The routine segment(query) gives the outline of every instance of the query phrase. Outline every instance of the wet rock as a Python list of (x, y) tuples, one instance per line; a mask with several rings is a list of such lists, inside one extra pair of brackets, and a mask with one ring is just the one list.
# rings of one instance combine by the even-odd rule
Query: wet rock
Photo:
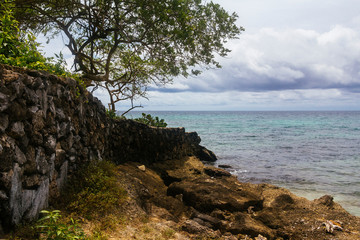
[(219, 168), (227, 169), (232, 168), (232, 166), (223, 164), (218, 165)]
[(205, 173), (210, 176), (213, 177), (218, 177), (227, 176), (227, 177), (231, 176), (231, 175), (228, 171), (214, 167), (209, 166), (209, 167), (204, 168)]
[(197, 152), (195, 154), (201, 161), (214, 162), (218, 159), (217, 158), (215, 154), (211, 151), (202, 146), (199, 146)]
[(313, 201), (317, 204), (320, 204), (328, 207), (332, 207), (334, 203), (333, 198), (333, 197), (329, 195), (325, 195), (319, 198), (320, 199), (316, 199)]

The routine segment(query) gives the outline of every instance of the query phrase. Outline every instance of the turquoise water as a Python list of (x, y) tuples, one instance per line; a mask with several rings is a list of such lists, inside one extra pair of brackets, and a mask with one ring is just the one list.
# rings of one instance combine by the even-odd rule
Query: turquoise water
[[(196, 131), (202, 139), (201, 144), (214, 152), (220, 158), (214, 165), (225, 164), (232, 166), (231, 172), (238, 177), (241, 181), (257, 183), (265, 182), (288, 188), (298, 195), (311, 199), (327, 194), (334, 196), (335, 200), (351, 213), (360, 217), (360, 112), (148, 112), (151, 114), (165, 119), (169, 127), (185, 127), (186, 131)], [(129, 115), (138, 116), (141, 114), (136, 112)]]

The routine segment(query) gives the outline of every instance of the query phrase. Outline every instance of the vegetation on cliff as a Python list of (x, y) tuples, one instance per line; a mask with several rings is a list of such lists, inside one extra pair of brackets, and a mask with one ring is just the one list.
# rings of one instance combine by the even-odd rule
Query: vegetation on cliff
[[(78, 174), (73, 177), (69, 182), (66, 189), (58, 199), (52, 202), (51, 207), (61, 210), (46, 210), (42, 211), (43, 217), (39, 219), (36, 223), (22, 227), (10, 238), (19, 239), (60, 239), (64, 240), (83, 239), (107, 239), (106, 234), (123, 224), (125, 217), (122, 206), (127, 200), (128, 196), (121, 182), (117, 166), (111, 162), (105, 161), (94, 161), (87, 165), (82, 167)], [(91, 223), (92, 226), (86, 226), (86, 223)], [(87, 230), (86, 235), (83, 228)]]
[(13, 9), (15, 5), (11, 0), (6, 0), (0, 4), (0, 63), (37, 70), (42, 70), (61, 76), (73, 76), (65, 70), (64, 61), (61, 54), (55, 64), (52, 58), (47, 58), (37, 49), (40, 45), (36, 40), (35, 35), (28, 31), (19, 30), (19, 23), (15, 18)]

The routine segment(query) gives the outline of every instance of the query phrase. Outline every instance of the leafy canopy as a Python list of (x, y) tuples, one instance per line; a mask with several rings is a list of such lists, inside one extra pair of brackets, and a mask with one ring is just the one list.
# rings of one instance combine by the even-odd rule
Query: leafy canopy
[(0, 4), (0, 63), (15, 66), (39, 70), (45, 70), (51, 73), (64, 76), (73, 76), (66, 71), (62, 54), (56, 55), (58, 56), (58, 60), (55, 64), (52, 58), (45, 58), (38, 49), (39, 45), (35, 40), (35, 36), (30, 32), (21, 31), (19, 28), (19, 23), (14, 16), (14, 4), (11, 0), (6, 0)]
[(35, 29), (47, 34), (50, 38), (60, 33), (65, 37), (67, 46), (75, 58), (74, 63), (75, 71), (81, 72), (89, 85), (106, 89), (110, 96), (110, 109), (115, 111), (115, 103), (122, 100), (133, 100), (139, 97), (145, 97), (147, 87), (152, 84), (165, 84), (171, 82), (175, 76), (199, 75), (203, 69), (221, 66), (214, 56), (225, 56), (231, 51), (224, 46), (227, 40), (237, 38), (243, 28), (236, 26), (237, 15), (228, 13), (219, 5), (212, 2), (204, 3), (200, 0), (16, 0), (19, 13), (19, 19), (23, 25), (31, 26)]

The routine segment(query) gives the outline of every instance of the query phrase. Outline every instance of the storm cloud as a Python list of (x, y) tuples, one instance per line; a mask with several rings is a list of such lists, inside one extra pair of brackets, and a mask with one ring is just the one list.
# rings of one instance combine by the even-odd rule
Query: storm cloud
[(186, 79), (176, 79), (175, 84), (166, 88), (156, 88), (151, 90), (170, 92), (209, 92), (238, 91), (242, 92), (255, 91), (301, 90), (308, 89), (339, 89), (352, 91), (360, 88), (360, 34), (356, 31), (347, 27), (336, 25), (328, 31), (321, 33), (311, 30), (296, 29), (278, 30), (271, 28), (264, 28), (253, 34), (243, 34), (240, 39), (229, 43), (228, 47), (232, 50), (228, 58), (221, 59), (223, 69), (206, 71), (199, 77), (193, 77)]

